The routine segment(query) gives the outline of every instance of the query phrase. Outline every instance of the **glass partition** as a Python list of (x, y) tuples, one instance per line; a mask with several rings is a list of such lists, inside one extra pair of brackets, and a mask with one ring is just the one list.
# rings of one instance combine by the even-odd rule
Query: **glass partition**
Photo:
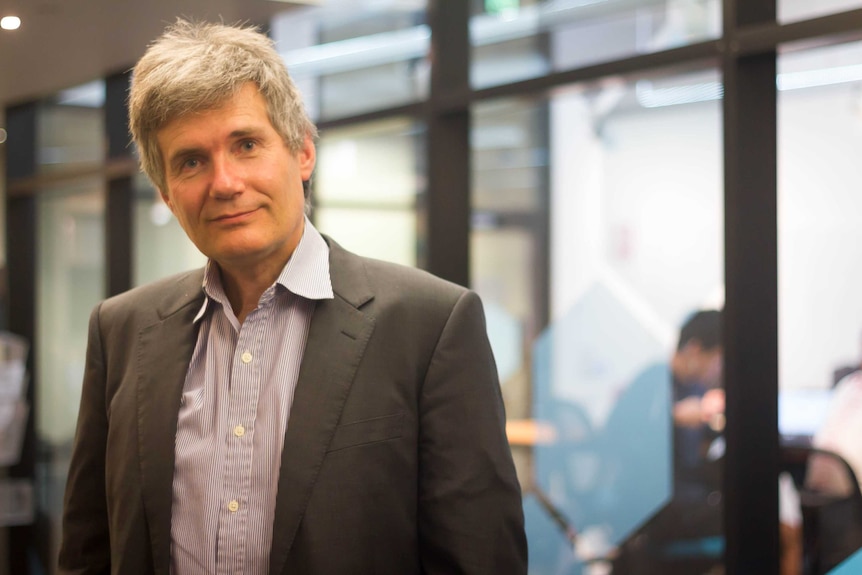
[[(483, 297), (509, 415), (508, 430), (524, 491), (532, 573), (693, 573), (721, 567), (723, 560), (721, 488), (723, 408), (719, 309), (723, 306), (723, 237), (720, 82), (714, 69), (701, 72), (636, 78), (610, 78), (595, 85), (563, 88), (544, 99), (488, 102), (475, 108), (473, 134), (473, 285)], [(542, 242), (550, 242), (550, 284), (542, 285)], [(549, 323), (544, 330), (538, 313), (548, 295)], [(551, 229), (542, 229), (538, 216), (547, 202)]]
[[(90, 311), (104, 297), (105, 269), (104, 193), (102, 180), (92, 179), (62, 185), (41, 191), (38, 196), (39, 237), (37, 258), (37, 370), (39, 381), (36, 410), (38, 511), (47, 518), (52, 536), (49, 541), (55, 546), (59, 540), (62, 501), (80, 399)], [(55, 547), (50, 550), (53, 567), (57, 551)]]
[(424, 242), (420, 222), (425, 218), (419, 207), (419, 200), (425, 189), (424, 157), (425, 137), (424, 126), (407, 119), (396, 118), (388, 120), (329, 130), (322, 133), (317, 148), (317, 165), (313, 181), (312, 219), (319, 231), (330, 235), (344, 247), (359, 254), (413, 266), (421, 264), (421, 249)]
[(509, 417), (529, 418), (531, 400), (528, 383), (530, 368), (530, 345), (543, 327), (542, 308), (546, 306), (546, 279), (539, 264), (543, 256), (544, 241), (547, 231), (543, 212), (548, 192), (547, 103), (534, 101), (505, 100), (484, 103), (474, 108), (471, 136), (472, 158), (472, 228), (470, 239), (471, 285), (483, 298), (489, 337), (495, 353), (500, 379)]
[[(35, 432), (34, 471), (36, 530), (43, 539), (40, 557), (31, 557), (35, 565), (40, 560), (50, 574), (55, 572), (63, 494), (80, 399), (90, 311), (104, 296), (106, 275), (105, 264), (105, 184), (99, 173), (106, 154), (104, 109), (106, 84), (100, 80), (65, 89), (32, 104), (32, 134), (17, 134), (16, 145), (32, 144), (35, 161), (32, 188), (26, 192), (34, 194), (37, 224), (35, 244), (31, 254), (35, 263), (35, 305), (33, 353), (35, 359), (34, 404), (31, 411)], [(25, 244), (15, 243), (9, 249), (31, 249)], [(17, 158), (23, 157), (19, 148)]]
[(810, 0), (778, 0), (778, 20), (782, 22), (788, 22), (823, 16), (837, 13), (848, 10), (862, 8), (862, 1), (858, 0), (818, 0), (814, 2)]
[(475, 9), (470, 25), (470, 35), (473, 48), (472, 57), (471, 82), (475, 89), (544, 75), (550, 72), (581, 67), (645, 53), (649, 53), (719, 37), (721, 33), (721, 2), (717, 0), (612, 0), (597, 2), (586, 2), (579, 0), (486, 0), (474, 3)]
[(862, 42), (808, 50), (788, 51), (779, 57), (778, 144), (779, 346), (779, 429), (782, 440), (782, 464), (798, 493), (793, 523), (801, 529), (800, 539), (805, 566), (823, 574), (847, 560), (835, 573), (856, 573), (862, 564), (862, 557), (851, 557), (862, 545), (862, 501), (858, 482), (862, 475), (862, 326), (862, 302), (855, 290), (856, 280), (855, 262), (862, 259), (862, 232), (857, 222), (862, 206), (857, 182), (862, 181), (862, 166), (859, 161), (862, 136)]
[(105, 135), (104, 114), (105, 86), (104, 81), (96, 81), (58, 92), (54, 97), (43, 102), (39, 108), (37, 163), (37, 170), (42, 173), (48, 173), (61, 169), (97, 167), (103, 162), (105, 151)]
[(323, 120), (420, 101), (428, 95), (430, 31), (425, 22), (425, 0), (387, 0), (372, 2), (356, 2), (352, 0), (325, 0), (312, 7), (290, 9), (271, 21), (271, 34), (303, 96), (310, 114), (314, 120)]

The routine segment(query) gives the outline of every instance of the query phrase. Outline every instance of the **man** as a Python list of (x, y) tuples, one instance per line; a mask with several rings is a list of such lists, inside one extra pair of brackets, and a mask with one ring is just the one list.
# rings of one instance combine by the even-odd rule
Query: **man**
[(479, 299), (471, 292), (415, 270), (357, 257), (318, 233), (304, 215), (304, 191), (315, 164), (314, 129), (279, 56), (268, 39), (252, 30), (179, 21), (149, 48), (136, 67), (130, 94), (130, 125), (144, 168), (192, 241), (210, 259), (205, 269), (170, 278), (107, 300), (92, 313), (80, 415), (67, 485), (60, 564), (62, 573), (295, 574), (526, 573), (526, 549), (519, 489), (505, 435), (503, 407)]
[[(623, 395), (628, 413), (635, 413), (637, 402), (644, 405), (658, 398), (672, 408), (673, 494), (667, 504), (626, 542), (614, 568), (623, 572), (640, 574), (703, 573), (721, 569), (724, 531), (721, 491), (724, 445), (723, 439), (725, 399), (723, 384), (722, 312), (718, 310), (701, 310), (689, 316), (681, 327), (677, 346), (667, 366), (654, 366), (645, 372), (653, 376), (638, 378)], [(801, 536), (798, 497), (786, 483), (786, 477), (779, 480), (781, 555), (780, 574), (798, 573), (801, 562)], [(641, 410), (640, 422), (633, 417), (625, 420), (622, 413), (616, 414), (615, 431), (617, 438), (634, 423), (641, 429), (657, 429), (666, 414), (654, 409), (661, 419), (647, 417), (648, 410)], [(632, 482), (637, 482), (644, 473), (634, 467), (627, 474)], [(629, 447), (625, 455), (637, 462), (636, 448)], [(651, 462), (642, 456), (638, 464), (642, 469)]]
[[(709, 495), (720, 489), (720, 465), (708, 451), (723, 422), (721, 311), (703, 310), (690, 315), (681, 327), (676, 347), (668, 362), (654, 364), (642, 371), (619, 397), (606, 422), (602, 445), (611, 477), (607, 482), (614, 504), (609, 512), (621, 528), (615, 533), (623, 543), (614, 565), (615, 572), (646, 574), (669, 572), (672, 568), (681, 573), (705, 572), (722, 561), (720, 552), (711, 550), (706, 543), (722, 535), (720, 500)], [(705, 543), (702, 549), (691, 555), (691, 570), (683, 570), (673, 562), (679, 559), (670, 552), (681, 541)], [(664, 498), (663, 507), (655, 508)]]
[(639, 488), (645, 495), (663, 491), (667, 477), (661, 472), (672, 465), (674, 496), (699, 500), (720, 486), (704, 471), (715, 469), (708, 463), (707, 450), (723, 426), (724, 393), (721, 387), (722, 367), (721, 311), (703, 310), (691, 315), (681, 327), (677, 345), (669, 360), (648, 366), (627, 387), (616, 401), (605, 425), (604, 437), (605, 449), (620, 469), (619, 474), (626, 487), (618, 490), (620, 496), (637, 497)]
[(707, 457), (707, 451), (724, 427), (724, 391), (722, 387), (723, 353), (721, 334), (721, 312), (716, 310), (705, 310), (697, 312), (687, 319), (680, 331), (677, 348), (671, 359), (670, 366), (672, 376), (674, 436), (674, 469), (675, 491), (677, 497), (699, 499), (719, 488), (720, 479), (716, 473), (718, 466), (709, 461), (715, 457)]

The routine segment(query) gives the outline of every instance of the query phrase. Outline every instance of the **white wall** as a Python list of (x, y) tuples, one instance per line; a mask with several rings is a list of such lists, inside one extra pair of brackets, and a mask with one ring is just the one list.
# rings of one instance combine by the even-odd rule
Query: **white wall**
[(779, 102), (779, 304), (780, 382), (785, 387), (829, 387), (832, 373), (838, 365), (859, 359), (862, 330), (862, 298), (858, 289), (862, 282), (862, 229), (859, 224), (862, 213), (862, 106), (859, 85), (846, 84), (813, 89), (781, 92)]

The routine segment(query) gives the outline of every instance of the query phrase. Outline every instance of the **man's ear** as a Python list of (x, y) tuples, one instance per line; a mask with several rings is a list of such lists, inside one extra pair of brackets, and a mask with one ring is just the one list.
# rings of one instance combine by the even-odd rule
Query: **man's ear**
[(316, 149), (312, 138), (310, 135), (306, 135), (302, 146), (297, 154), (297, 158), (301, 179), (305, 181), (309, 180), (314, 169), (316, 161)]
[(158, 190), (159, 194), (164, 203), (168, 206), (172, 213), (176, 213), (174, 211), (174, 207), (169, 197), (169, 195), (160, 189)]

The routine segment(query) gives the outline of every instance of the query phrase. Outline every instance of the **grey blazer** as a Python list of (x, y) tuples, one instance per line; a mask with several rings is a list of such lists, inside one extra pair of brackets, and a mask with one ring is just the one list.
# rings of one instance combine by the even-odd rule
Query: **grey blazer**
[[(481, 303), (474, 293), (420, 271), (355, 256), (328, 239), (334, 299), (319, 302), (313, 316), (282, 454), (270, 562), (271, 575), (524, 574), (527, 556), (520, 492), (504, 430), (504, 414), (494, 361), (487, 340)], [(192, 320), (202, 304), (202, 269), (135, 289), (102, 302), (92, 313), (80, 413), (66, 490), (59, 572), (67, 574), (169, 574), (175, 432), (183, 382), (197, 336)]]

